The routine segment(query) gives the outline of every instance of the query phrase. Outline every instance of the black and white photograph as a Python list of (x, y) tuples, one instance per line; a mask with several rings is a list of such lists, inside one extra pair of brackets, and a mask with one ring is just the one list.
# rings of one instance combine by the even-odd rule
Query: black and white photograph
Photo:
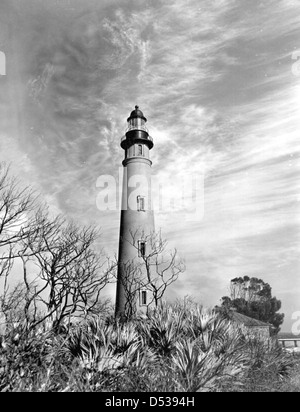
[(0, 392), (98, 392), (98, 408), (124, 407), (130, 409), (169, 407), (200, 408), (201, 393), (300, 392), (300, 0), (0, 0)]

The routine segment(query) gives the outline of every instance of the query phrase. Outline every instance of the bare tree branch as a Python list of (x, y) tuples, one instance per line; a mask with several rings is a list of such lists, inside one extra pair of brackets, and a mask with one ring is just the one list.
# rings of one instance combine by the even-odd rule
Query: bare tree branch
[[(163, 239), (161, 233), (152, 233), (149, 235), (136, 231), (131, 233), (131, 240), (126, 239), (136, 250), (136, 258), (124, 263), (118, 263), (123, 265), (122, 270), (122, 276), (119, 280), (122, 284), (125, 295), (125, 318), (130, 318), (136, 315), (137, 311), (138, 295), (141, 290), (148, 291), (150, 298), (147, 304), (147, 310), (154, 305), (157, 307), (162, 300), (168, 287), (177, 280), (180, 275), (185, 271), (185, 266), (183, 260), (178, 257), (178, 253), (176, 249), (172, 251), (167, 251), (167, 241)], [(143, 241), (147, 246), (144, 254), (141, 255), (139, 248), (139, 241)]]
[(35, 297), (29, 302), (39, 301), (47, 307), (42, 319), (33, 322), (32, 327), (47, 319), (53, 321), (58, 328), (66, 317), (86, 315), (93, 312), (99, 301), (101, 292), (112, 279), (110, 267), (105, 268), (105, 262), (101, 254), (95, 251), (94, 245), (99, 236), (98, 231), (91, 227), (78, 228), (74, 223), (68, 223), (60, 216), (51, 221), (48, 217), (40, 216), (42, 224), (37, 231), (23, 241), (22, 260), (26, 255), (28, 260), (36, 265), (39, 288), (36, 288)]

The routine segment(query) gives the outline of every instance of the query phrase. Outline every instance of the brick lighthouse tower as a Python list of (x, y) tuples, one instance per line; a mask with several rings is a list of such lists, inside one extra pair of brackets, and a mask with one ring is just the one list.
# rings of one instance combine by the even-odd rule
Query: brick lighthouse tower
[[(146, 125), (147, 120), (137, 105), (127, 120), (128, 126), (126, 133), (121, 140), (121, 146), (125, 153), (123, 176), (123, 186), (119, 246), (118, 273), (116, 303), (116, 316), (121, 317), (128, 314), (128, 305), (136, 305), (137, 312), (144, 312), (148, 305), (149, 298), (146, 291), (142, 287), (137, 286), (134, 278), (135, 272), (133, 269), (134, 265), (142, 262), (142, 258), (146, 251), (146, 246), (145, 237), (150, 235), (154, 230), (154, 215), (152, 206), (151, 191), (151, 169), (152, 163), (150, 159), (150, 151), (153, 147), (153, 140), (149, 135)], [(134, 296), (130, 295), (132, 291), (132, 285), (134, 285)], [(129, 294), (132, 301), (129, 303)]]

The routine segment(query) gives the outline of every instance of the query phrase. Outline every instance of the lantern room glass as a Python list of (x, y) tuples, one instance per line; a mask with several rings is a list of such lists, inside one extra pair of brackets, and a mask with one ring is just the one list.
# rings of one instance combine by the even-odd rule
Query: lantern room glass
[(135, 117), (137, 118), (130, 118), (130, 120), (128, 122), (128, 131), (133, 130), (141, 130), (148, 131), (146, 126), (145, 123), (146, 123), (145, 120), (139, 117)]

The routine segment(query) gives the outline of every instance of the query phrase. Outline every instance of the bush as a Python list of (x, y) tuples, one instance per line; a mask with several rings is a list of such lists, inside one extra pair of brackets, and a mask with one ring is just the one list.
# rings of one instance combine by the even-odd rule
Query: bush
[(126, 323), (113, 322), (109, 320), (92, 318), (73, 326), (68, 330), (55, 333), (42, 326), (38, 330), (30, 331), (22, 330), (22, 325), (15, 328), (1, 341), (0, 358), (0, 391), (42, 391), (79, 392), (86, 391), (141, 392), (252, 391), (263, 391), (272, 390), (282, 383), (291, 372), (292, 359), (283, 354), (274, 341), (266, 343), (247, 337), (245, 331), (211, 311), (207, 311), (194, 304), (188, 307), (177, 304), (172, 306), (165, 305), (149, 314), (148, 319), (139, 319)]

